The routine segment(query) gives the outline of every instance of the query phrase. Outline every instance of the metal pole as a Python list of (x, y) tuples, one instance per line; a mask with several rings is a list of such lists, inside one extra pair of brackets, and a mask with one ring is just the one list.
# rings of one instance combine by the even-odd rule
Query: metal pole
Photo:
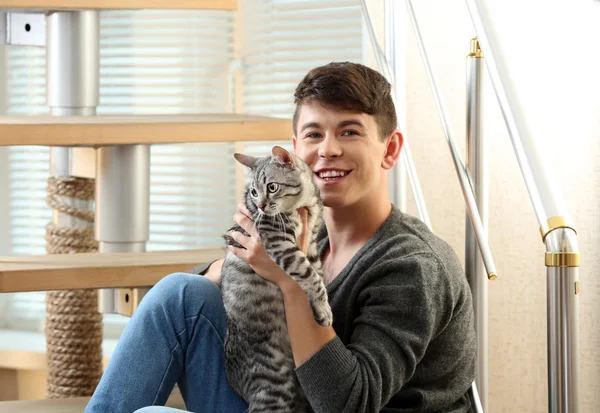
[[(51, 116), (92, 116), (96, 114), (96, 107), (99, 103), (99, 17), (97, 11), (87, 11), (83, 12), (50, 12), (47, 17), (47, 98)], [(76, 157), (85, 153), (89, 153), (92, 149), (80, 148), (52, 147), (51, 152), (51, 171), (54, 176), (72, 176)], [(70, 223), (60, 223), (70, 227)], [(84, 226), (84, 221), (78, 223)], [(60, 218), (55, 216), (55, 220)]]
[[(467, 58), (467, 119), (466, 123), (467, 139), (467, 165), (471, 176), (474, 194), (484, 230), (487, 235), (488, 229), (488, 173), (487, 154), (484, 136), (482, 132), (483, 120), (483, 62), (481, 50), (476, 38), (471, 40), (470, 52)], [(472, 225), (467, 214), (466, 219), (465, 248), (465, 270), (472, 292), (474, 304), (477, 339), (477, 364), (478, 368), (476, 381), (483, 410), (487, 412), (488, 378), (488, 285), (485, 279), (485, 269), (483, 265)]]
[[(395, 105), (397, 117), (398, 129), (401, 130), (406, 125), (404, 105), (405, 99), (405, 77), (403, 68), (398, 63), (398, 59), (396, 53), (398, 46), (403, 43), (401, 38), (402, 30), (396, 30), (396, 27), (401, 27), (402, 16), (401, 15), (402, 8), (396, 6), (396, 1), (392, 0), (386, 0), (384, 5), (385, 25), (385, 34), (384, 38), (385, 52), (386, 59), (390, 66), (391, 71), (394, 75), (395, 82), (392, 86), (392, 90), (395, 98)], [(407, 175), (405, 166), (402, 162), (398, 162), (392, 170), (389, 189), (391, 198), (396, 206), (403, 212), (407, 212)], [(405, 154), (404, 150), (400, 155)]]
[[(96, 223), (95, 232), (100, 252), (144, 252), (149, 235), (149, 197), (150, 175), (150, 145), (123, 145), (121, 146), (102, 147), (97, 150), (96, 207)], [(148, 288), (128, 288), (126, 289), (104, 289), (99, 291), (99, 308), (101, 312), (113, 312), (128, 316), (132, 315)]]
[(525, 115), (518, 98), (518, 92), (509, 79), (506, 61), (501, 54), (497, 54), (498, 39), (493, 31), (489, 30), (491, 19), (487, 10), (481, 0), (467, 0), (467, 6), (481, 46), (486, 56), (486, 67), (496, 94), (511, 140), (540, 228), (546, 248), (547, 285), (548, 391), (548, 401), (549, 413), (579, 413), (578, 297), (579, 289), (578, 271), (580, 255), (576, 234), (558, 185), (551, 178), (527, 126)]
[(468, 172), (460, 157), (459, 151), (454, 136), (443, 100), (436, 79), (432, 70), (411, 1), (406, 0), (406, 4), (419, 48), (432, 90), (442, 125), (444, 131), (464, 197), (471, 222), (472, 222), (478, 243), (488, 276), (490, 280), (496, 279), (498, 277), (492, 255), (488, 245), (475, 200)]
[(576, 413), (580, 412), (579, 387), (579, 332), (578, 328), (579, 282), (579, 263), (580, 257), (577, 236), (571, 228), (559, 228), (550, 232), (545, 238), (546, 249), (545, 262), (547, 269), (547, 318), (548, 384), (548, 413)]

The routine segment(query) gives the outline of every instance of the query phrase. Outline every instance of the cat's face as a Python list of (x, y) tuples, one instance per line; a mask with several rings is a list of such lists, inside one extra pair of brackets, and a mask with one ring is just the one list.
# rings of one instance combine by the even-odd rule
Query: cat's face
[(250, 212), (272, 216), (282, 213), (289, 213), (306, 204), (307, 199), (315, 195), (316, 188), (312, 181), (312, 173), (305, 163), (282, 148), (274, 147), (272, 156), (257, 158), (246, 155), (235, 154), (236, 159), (241, 163), (249, 167), (248, 180), (245, 195), (246, 204)]

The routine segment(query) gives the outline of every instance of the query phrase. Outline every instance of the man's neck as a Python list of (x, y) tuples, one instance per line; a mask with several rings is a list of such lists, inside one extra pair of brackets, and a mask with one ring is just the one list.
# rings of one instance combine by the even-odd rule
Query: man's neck
[(348, 249), (352, 249), (356, 250), (364, 245), (376, 232), (387, 219), (391, 211), (391, 203), (387, 195), (378, 199), (374, 199), (342, 208), (325, 208), (324, 217), (329, 239), (329, 255), (333, 256)]

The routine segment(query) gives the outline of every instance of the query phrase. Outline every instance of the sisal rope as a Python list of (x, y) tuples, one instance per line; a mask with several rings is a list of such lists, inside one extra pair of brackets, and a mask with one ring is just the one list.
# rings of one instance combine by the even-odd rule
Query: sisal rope
[[(69, 290), (46, 292), (46, 318), (45, 331), (46, 335), (48, 372), (47, 383), (47, 398), (62, 398), (92, 395), (102, 375), (102, 315), (97, 312), (97, 290)], [(94, 200), (94, 180), (70, 177), (49, 177), (46, 202), (55, 210), (91, 222), (95, 221), (93, 211), (79, 209), (65, 203), (65, 198), (88, 200)], [(97, 243), (94, 238), (93, 227), (78, 228), (62, 227), (50, 222), (46, 228), (46, 251), (50, 254), (65, 254), (97, 251)]]

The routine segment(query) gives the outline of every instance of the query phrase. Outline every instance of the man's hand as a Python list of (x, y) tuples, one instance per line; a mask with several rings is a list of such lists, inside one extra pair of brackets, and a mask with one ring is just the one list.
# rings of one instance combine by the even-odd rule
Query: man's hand
[[(234, 216), (234, 221), (244, 229), (250, 235), (245, 235), (237, 231), (229, 232), (234, 240), (246, 249), (237, 248), (231, 245), (228, 246), (229, 251), (249, 264), (252, 269), (260, 276), (265, 279), (279, 285), (283, 282), (290, 280), (289, 276), (272, 259), (265, 250), (253, 221), (252, 216), (243, 203), (238, 204), (239, 211)], [(308, 217), (308, 211), (305, 207), (298, 210), (303, 223), (303, 231), (297, 241), (300, 249), (306, 254), (308, 246), (308, 238), (306, 232)]]
[(249, 235), (236, 231), (231, 231), (230, 234), (234, 240), (246, 249), (238, 248), (232, 245), (228, 245), (229, 251), (249, 264), (252, 269), (261, 277), (278, 285), (284, 280), (290, 277), (273, 261), (264, 248), (251, 216), (251, 214), (241, 202), (238, 206), (239, 210), (234, 216), (234, 221), (244, 229)]

